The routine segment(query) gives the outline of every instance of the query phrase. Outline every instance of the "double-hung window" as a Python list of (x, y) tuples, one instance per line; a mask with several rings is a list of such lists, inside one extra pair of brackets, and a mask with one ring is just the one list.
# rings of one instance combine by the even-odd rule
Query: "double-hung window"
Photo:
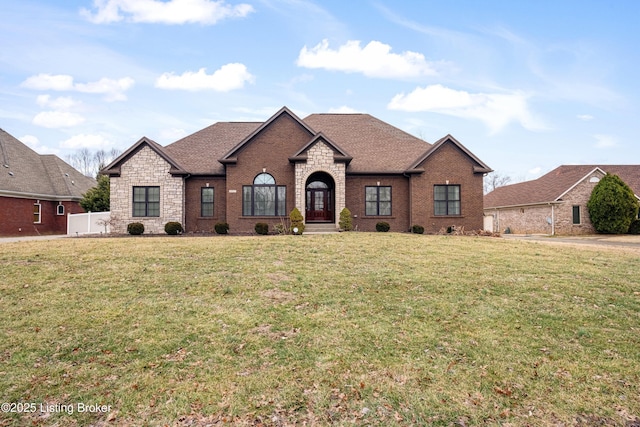
[(387, 216), (391, 215), (392, 209), (391, 186), (365, 186), (365, 214), (368, 216)]
[(273, 176), (267, 173), (261, 173), (255, 177), (253, 185), (243, 186), (243, 216), (282, 216), (286, 215), (286, 186), (281, 186), (277, 185)]
[(437, 216), (457, 216), (461, 215), (460, 185), (434, 185), (434, 214)]
[(210, 187), (202, 187), (201, 190), (201, 217), (214, 217), (214, 188)]
[(41, 211), (42, 205), (39, 203), (35, 203), (33, 206), (33, 222), (37, 224), (40, 224), (41, 222)]
[(160, 186), (133, 186), (133, 217), (160, 217)]
[(580, 225), (581, 223), (581, 216), (580, 207), (579, 205), (575, 205), (573, 206), (572, 207), (572, 224), (575, 225)]

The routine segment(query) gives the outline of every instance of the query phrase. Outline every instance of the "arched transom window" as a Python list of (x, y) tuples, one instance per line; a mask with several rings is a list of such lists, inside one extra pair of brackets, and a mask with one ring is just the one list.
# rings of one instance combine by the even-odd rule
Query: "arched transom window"
[(243, 186), (243, 216), (282, 216), (286, 215), (286, 186), (277, 185), (273, 176), (267, 173), (260, 173), (254, 178), (253, 185), (247, 185)]

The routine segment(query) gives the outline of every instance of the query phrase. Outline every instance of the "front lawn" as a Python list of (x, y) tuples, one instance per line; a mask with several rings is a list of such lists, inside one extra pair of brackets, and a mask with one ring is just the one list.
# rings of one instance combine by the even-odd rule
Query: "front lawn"
[(0, 403), (9, 403), (0, 414), (0, 425), (295, 425), (543, 425), (640, 425), (640, 254), (629, 250), (582, 248), (490, 238), (377, 233), (344, 233), (319, 236), (83, 238), (0, 244)]

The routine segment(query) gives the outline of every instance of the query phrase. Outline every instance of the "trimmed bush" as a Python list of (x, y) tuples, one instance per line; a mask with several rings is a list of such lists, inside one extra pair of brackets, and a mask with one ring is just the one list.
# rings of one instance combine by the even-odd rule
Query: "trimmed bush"
[(629, 234), (639, 235), (640, 233), (640, 219), (635, 219), (631, 224), (628, 231)]
[(164, 227), (165, 231), (168, 235), (175, 235), (182, 234), (183, 230), (183, 229), (182, 225), (178, 222), (167, 222)]
[(144, 233), (144, 226), (143, 224), (138, 222), (133, 222), (135, 223), (129, 223), (127, 226), (127, 232), (131, 235), (140, 235)]
[(353, 224), (352, 217), (351, 213), (349, 209), (345, 207), (341, 210), (339, 220), (339, 226), (341, 230), (345, 231), (349, 231), (353, 230)]
[[(305, 226), (301, 212), (300, 212), (296, 206), (291, 212), (289, 217), (290, 219), (290, 227), (291, 233), (295, 234), (300, 235), (304, 232)], [(297, 233), (293, 230), (297, 228)]]
[(638, 211), (638, 202), (629, 186), (616, 175), (612, 174), (606, 174), (598, 183), (594, 188), (587, 204), (590, 219), (595, 229), (598, 233), (614, 234), (622, 234), (628, 232), (632, 222), (637, 219)]
[(376, 231), (381, 232), (387, 232), (390, 230), (390, 226), (389, 223), (385, 222), (378, 222), (376, 225)]
[(256, 233), (262, 235), (267, 235), (269, 231), (269, 227), (268, 224), (260, 222), (261, 223), (256, 223), (255, 228)]
[(217, 234), (228, 234), (229, 228), (229, 227), (228, 223), (224, 222), (219, 222), (214, 225), (214, 229)]
[(413, 225), (411, 231), (412, 229), (412, 233), (419, 234), (424, 234), (424, 227), (420, 225)]

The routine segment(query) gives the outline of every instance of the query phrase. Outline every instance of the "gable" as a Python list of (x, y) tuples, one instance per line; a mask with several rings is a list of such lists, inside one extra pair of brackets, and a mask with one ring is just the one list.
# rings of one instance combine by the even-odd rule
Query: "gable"
[(313, 149), (316, 145), (320, 144), (327, 147), (332, 153), (334, 161), (348, 163), (352, 160), (352, 157), (336, 144), (321, 133), (319, 133), (288, 159), (293, 162), (298, 161), (303, 161), (307, 159), (309, 151)]
[[(422, 168), (427, 161), (432, 158), (445, 151), (455, 152), (458, 155), (454, 155), (449, 161), (455, 161), (466, 160), (470, 166), (472, 173), (488, 173), (492, 171), (490, 167), (485, 164), (458, 141), (450, 135), (447, 135), (440, 139), (421, 156), (420, 156), (416, 162), (411, 165), (408, 172), (414, 171), (422, 171)], [(451, 167), (450, 163), (447, 167)]]
[(165, 151), (162, 146), (161, 146), (154, 141), (144, 137), (117, 158), (110, 164), (103, 169), (101, 173), (111, 176), (120, 176), (122, 165), (128, 162), (138, 154), (143, 148), (147, 147), (165, 161), (170, 167), (169, 172), (173, 175), (187, 175), (188, 173), (172, 158)]
[(316, 133), (286, 107), (283, 108), (241, 141), (221, 158), (220, 162), (224, 164), (232, 164), (237, 162), (238, 155), (252, 144), (271, 145), (289, 146), (290, 152), (293, 152)]

